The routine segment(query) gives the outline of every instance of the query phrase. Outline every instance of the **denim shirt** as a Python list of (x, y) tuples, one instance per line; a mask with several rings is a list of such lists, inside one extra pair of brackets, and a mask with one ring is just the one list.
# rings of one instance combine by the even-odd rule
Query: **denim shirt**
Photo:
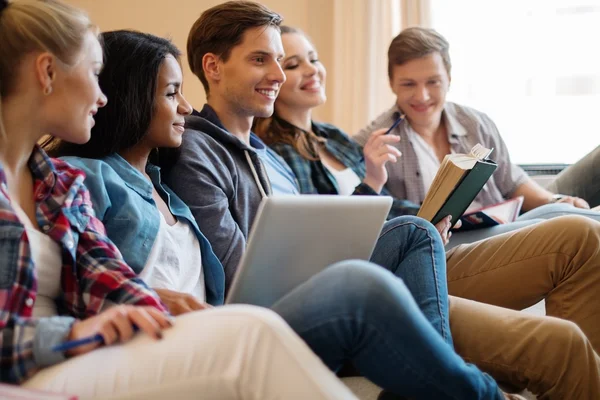
[(113, 154), (100, 160), (75, 157), (64, 157), (65, 160), (84, 171), (86, 175), (85, 184), (91, 195), (93, 206), (98, 218), (104, 223), (108, 236), (117, 246), (122, 253), (125, 260), (136, 273), (140, 274), (146, 264), (159, 230), (160, 220), (160, 213), (152, 196), (153, 186), (167, 205), (171, 213), (179, 220), (187, 222), (193, 229), (200, 244), (205, 280), (207, 303), (214, 305), (224, 304), (224, 295), (225, 279), (223, 267), (214, 253), (210, 244), (199, 228), (189, 208), (177, 195), (161, 182), (160, 168), (148, 163), (146, 170), (152, 182), (119, 155)]

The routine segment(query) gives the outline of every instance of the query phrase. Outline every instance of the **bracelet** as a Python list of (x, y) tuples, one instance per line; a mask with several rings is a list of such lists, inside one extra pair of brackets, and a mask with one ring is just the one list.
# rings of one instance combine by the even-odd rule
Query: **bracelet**
[(561, 194), (555, 194), (553, 195), (552, 195), (549, 201), (549, 204), (555, 203), (568, 196)]

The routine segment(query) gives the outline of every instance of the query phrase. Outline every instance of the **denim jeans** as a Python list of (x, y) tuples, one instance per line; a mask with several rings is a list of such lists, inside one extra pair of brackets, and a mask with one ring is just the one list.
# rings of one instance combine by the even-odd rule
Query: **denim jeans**
[(447, 343), (452, 345), (452, 341), (449, 324), (449, 314), (445, 250), (440, 236), (435, 227), (423, 219), (411, 216), (403, 216), (391, 220), (385, 223), (372, 255), (370, 261), (389, 270), (397, 277), (401, 278), (424, 315)]
[(361, 374), (383, 388), (403, 396), (426, 399), (503, 399), (498, 387), (492, 378), (478, 370), (475, 366), (465, 363), (443, 339), (421, 312), (404, 283), (390, 272), (374, 264), (359, 260), (350, 260), (333, 265), (300, 286), (276, 303), (273, 307), (324, 362), (329, 368), (336, 371), (349, 360)]
[[(351, 260), (335, 264), (298, 287), (276, 303), (273, 307), (331, 369), (337, 372), (345, 362), (351, 362), (360, 373), (385, 389), (406, 397), (446, 399), (503, 399), (495, 381), (472, 365), (465, 363), (453, 350), (450, 336), (444, 250), (439, 236), (431, 224), (415, 217), (401, 217), (388, 222), (385, 226), (372, 258), (382, 266), (365, 261)], [(415, 292), (416, 302), (411, 293), (411, 287)]]
[(556, 203), (552, 204), (548, 204), (537, 207), (525, 213), (518, 217), (517, 222), (531, 220), (544, 220), (566, 215), (579, 215), (600, 221), (600, 212), (585, 209), (577, 208), (572, 205), (564, 203)]

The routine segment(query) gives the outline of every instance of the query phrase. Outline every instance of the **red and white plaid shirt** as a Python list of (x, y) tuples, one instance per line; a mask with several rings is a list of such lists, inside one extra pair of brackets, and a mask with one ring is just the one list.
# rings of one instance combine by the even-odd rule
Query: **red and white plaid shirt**
[[(62, 253), (61, 286), (61, 295), (56, 301), (60, 316), (48, 318), (33, 318), (32, 314), (37, 292), (37, 278), (26, 231), (10, 204), (4, 170), (0, 164), (0, 382), (19, 383), (31, 376), (42, 366), (36, 356), (36, 338), (40, 333), (39, 327), (49, 330), (56, 323), (57, 329), (73, 318), (82, 319), (98, 314), (104, 307), (113, 304), (130, 304), (152, 306), (162, 311), (167, 311), (155, 293), (144, 284), (124, 261), (118, 249), (106, 236), (104, 227), (94, 214), (88, 192), (84, 185), (84, 174), (63, 161), (51, 159), (37, 146), (28, 163), (34, 179), (34, 198), (36, 202), (37, 221), (41, 230), (59, 244)], [(27, 329), (33, 329), (34, 335), (25, 335)], [(33, 336), (33, 340), (24, 339)]]

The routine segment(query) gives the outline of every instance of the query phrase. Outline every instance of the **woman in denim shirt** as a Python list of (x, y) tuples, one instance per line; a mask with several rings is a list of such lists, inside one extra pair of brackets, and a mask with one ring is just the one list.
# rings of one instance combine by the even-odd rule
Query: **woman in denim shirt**
[[(181, 74), (174, 79), (163, 76), (164, 66), (170, 65), (177, 71), (176, 58), (179, 54), (173, 46), (161, 39), (140, 33), (119, 31), (103, 34), (108, 60), (100, 78), (100, 83), (110, 97), (116, 99), (98, 114), (90, 143), (85, 145), (59, 144), (54, 153), (71, 156), (65, 159), (84, 169), (98, 215), (106, 225), (108, 233), (122, 251), (125, 258), (142, 277), (147, 268), (157, 269), (157, 265), (151, 254), (160, 243), (161, 217), (169, 226), (181, 221), (192, 226), (199, 242), (205, 242), (187, 208), (160, 180), (158, 169), (147, 161), (156, 155), (153, 149), (157, 147), (175, 147), (180, 144), (182, 131), (178, 127), (190, 110), (181, 93)], [(380, 268), (359, 261), (343, 263), (326, 271), (284, 298), (276, 310), (286, 319), (295, 319), (295, 305), (306, 304), (309, 299), (319, 299), (319, 314), (301, 324), (308, 328), (300, 331), (301, 337), (334, 331), (338, 336), (327, 335), (320, 340), (322, 345), (314, 349), (318, 355), (334, 353), (343, 359), (353, 360), (365, 375), (389, 389), (422, 397), (450, 398), (455, 394), (472, 393), (480, 398), (503, 398), (494, 381), (472, 366), (465, 365), (420, 312), (408, 292), (397, 278)], [(159, 293), (172, 312), (181, 313), (192, 309), (205, 307), (203, 298), (172, 280), (150, 276), (147, 281), (153, 288), (160, 284)], [(223, 270), (207, 244), (201, 244), (200, 251), (208, 304), (219, 305), (223, 303)], [(440, 378), (451, 371), (459, 384), (457, 390), (445, 385), (434, 387), (415, 382), (416, 376), (406, 368), (408, 364), (429, 371), (432, 365), (440, 365)], [(149, 67), (156, 63), (156, 55), (139, 54), (132, 49), (145, 41), (155, 42), (154, 53), (162, 53), (162, 63), (155, 83), (146, 87), (138, 83), (157, 73)], [(358, 281), (371, 283), (370, 290), (356, 295), (353, 303), (342, 303), (343, 294), (333, 290), (339, 282), (347, 282), (349, 290), (359, 287)], [(358, 314), (367, 312), (376, 329), (358, 326), (348, 326), (336, 316), (341, 312)], [(174, 264), (162, 263), (163, 276), (179, 275), (196, 266), (182, 264), (183, 260), (174, 260)], [(360, 347), (348, 340), (360, 332), (367, 335)], [(133, 114), (146, 117), (147, 121), (132, 118), (123, 111), (138, 110)], [(409, 361), (395, 351), (409, 351)], [(388, 330), (390, 341), (378, 335)], [(313, 325), (320, 320), (324, 326), (317, 329)], [(479, 396), (470, 388), (479, 388)], [(432, 354), (422, 360), (423, 354)], [(436, 250), (442, 250), (438, 242)], [(318, 294), (327, 291), (328, 295)]]
[[(353, 396), (278, 316), (270, 311), (241, 307), (202, 312), (171, 319), (157, 295), (145, 285), (128, 266), (94, 214), (82, 172), (63, 161), (50, 159), (36, 143), (49, 132), (63, 140), (85, 143), (89, 138), (96, 113), (107, 101), (96, 79), (102, 68), (103, 56), (96, 29), (83, 12), (55, 1), (24, 0), (13, 3), (0, 0), (0, 310), (0, 381), (30, 388), (70, 393), (83, 398), (119, 399), (160, 398), (254, 399), (293, 398), (345, 399)], [(55, 347), (65, 342), (93, 337), (92, 342), (63, 350)], [(46, 397), (43, 393), (26, 391), (24, 397)], [(22, 390), (11, 388), (7, 391), (19, 395)], [(0, 386), (0, 398), (7, 393)], [(120, 346), (102, 346), (119, 342)]]

